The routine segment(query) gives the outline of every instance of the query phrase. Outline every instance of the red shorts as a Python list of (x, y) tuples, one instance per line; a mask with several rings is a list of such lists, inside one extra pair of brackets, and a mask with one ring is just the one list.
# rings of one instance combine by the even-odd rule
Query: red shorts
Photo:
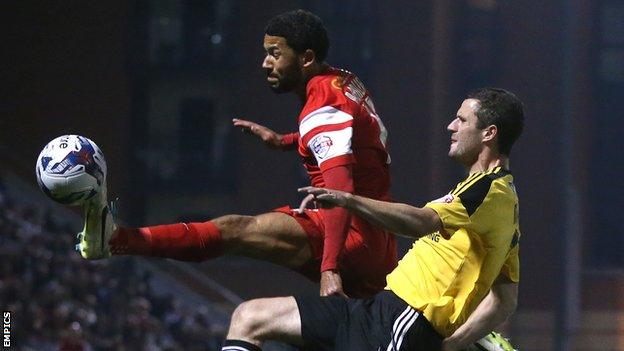
[[(351, 222), (339, 264), (339, 268), (343, 282), (343, 287), (346, 294), (351, 297), (358, 298), (371, 296), (384, 288), (386, 284), (385, 276), (397, 266), (397, 249), (394, 235), (388, 232), (378, 228), (353, 214)], [(290, 206), (284, 206), (273, 210), (290, 216), (297, 220), (307, 234), (312, 252), (313, 258), (298, 270), (299, 272), (317, 283), (320, 279), (320, 266), (322, 258), (324, 241), (324, 222), (320, 211), (309, 209), (301, 214), (295, 211)]]

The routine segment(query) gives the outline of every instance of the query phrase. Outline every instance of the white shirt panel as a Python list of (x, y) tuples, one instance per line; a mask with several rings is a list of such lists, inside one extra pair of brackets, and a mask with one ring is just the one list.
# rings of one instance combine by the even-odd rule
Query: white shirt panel
[(299, 132), (302, 139), (305, 135), (313, 129), (320, 126), (338, 124), (347, 122), (354, 119), (352, 116), (331, 106), (324, 106), (310, 113), (303, 118), (299, 125)]
[(324, 162), (332, 158), (353, 153), (351, 147), (351, 143), (353, 128), (351, 127), (347, 127), (341, 130), (321, 132), (314, 136), (308, 143), (308, 148), (314, 155), (319, 166)]

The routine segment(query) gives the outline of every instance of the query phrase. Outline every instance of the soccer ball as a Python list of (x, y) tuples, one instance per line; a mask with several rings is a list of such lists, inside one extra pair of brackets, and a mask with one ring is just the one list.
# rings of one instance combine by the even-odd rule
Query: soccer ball
[(81, 205), (96, 195), (105, 183), (107, 168), (103, 153), (95, 143), (86, 137), (75, 135), (64, 135), (54, 139), (47, 144), (39, 155), (36, 165), (36, 173), (37, 181), (44, 193), (56, 202), (67, 205)]

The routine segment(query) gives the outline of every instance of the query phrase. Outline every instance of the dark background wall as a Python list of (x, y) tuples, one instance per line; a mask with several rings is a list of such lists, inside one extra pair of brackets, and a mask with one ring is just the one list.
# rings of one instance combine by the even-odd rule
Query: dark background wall
[[(130, 107), (129, 74), (126, 64), (128, 9), (123, 1), (104, 5), (88, 4), (76, 1), (57, 3), (24, 3), (4, 11), (9, 20), (3, 35), (5, 46), (2, 62), (2, 87), (0, 137), (3, 157), (17, 164), (16, 170), (33, 181), (34, 158), (48, 141), (57, 136), (69, 133), (81, 134), (98, 141), (105, 148), (108, 165), (120, 175), (127, 159), (124, 149), (130, 136), (127, 132)], [(124, 179), (114, 180), (114, 186), (118, 186)]]
[[(150, 39), (159, 29), (175, 1), (143, 1), (22, 3), (10, 10), (10, 26), (5, 32), (0, 109), (0, 162), (34, 184), (34, 160), (45, 143), (60, 134), (75, 133), (91, 137), (105, 152), (109, 168), (110, 190), (126, 199), (124, 221), (135, 225), (234, 212), (256, 213), (288, 203), (295, 205), (299, 198), (294, 189), (306, 182), (295, 154), (268, 151), (251, 138), (228, 127), (232, 117), (248, 118), (282, 132), (294, 131), (299, 104), (294, 96), (272, 94), (263, 81), (261, 40), (265, 21), (277, 12), (306, 6), (324, 17), (335, 45), (330, 52), (329, 63), (354, 70), (363, 77), (390, 132), (390, 147), (393, 160), (393, 195), (397, 200), (420, 205), (443, 194), (462, 176), (462, 170), (445, 157), (448, 136), (445, 129), (468, 90), (487, 84), (513, 90), (525, 102), (527, 120), (524, 135), (514, 149), (511, 163), (521, 198), (522, 252), (522, 283), (519, 310), (561, 311), (562, 305), (569, 209), (570, 184), (574, 185), (580, 210), (576, 209), (584, 246), (579, 246), (583, 284), (603, 287), (604, 298), (590, 299), (588, 289), (583, 290), (587, 308), (613, 309), (621, 306), (615, 291), (621, 291), (621, 241), (614, 238), (623, 228), (612, 220), (607, 233), (601, 232), (602, 201), (597, 180), (613, 191), (608, 193), (616, 208), (621, 205), (622, 185), (614, 179), (621, 167), (617, 137), (621, 131), (622, 109), (607, 117), (603, 116), (622, 99), (622, 80), (605, 79), (604, 46), (621, 53), (621, 42), (604, 40), (604, 9), (610, 2), (577, 1), (576, 26), (570, 26), (569, 3), (557, 1), (420, 1), (392, 5), (371, 1), (338, 5), (322, 1), (209, 2), (222, 10), (208, 30), (222, 34), (222, 44), (215, 44), (194, 59), (163, 62), (150, 58)], [(211, 115), (216, 131), (205, 131), (216, 143), (205, 146), (217, 155), (210, 174), (190, 182), (178, 182), (180, 169), (161, 170), (165, 154), (179, 147), (179, 99), (203, 97), (216, 107)], [(174, 166), (184, 164), (174, 152)], [(572, 123), (572, 133), (566, 133), (567, 123)], [(163, 38), (176, 31), (164, 30)], [(604, 246), (612, 255), (603, 256)]]

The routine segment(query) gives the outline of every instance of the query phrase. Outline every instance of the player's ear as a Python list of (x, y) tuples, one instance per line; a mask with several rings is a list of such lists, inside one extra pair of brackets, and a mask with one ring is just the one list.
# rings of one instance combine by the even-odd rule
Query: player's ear
[(303, 54), (300, 55), (300, 61), (301, 67), (307, 67), (316, 62), (316, 56), (314, 51), (310, 49), (306, 49)]
[(489, 142), (495, 139), (498, 135), (498, 129), (496, 125), (489, 125), (482, 130), (482, 138), (483, 142)]

